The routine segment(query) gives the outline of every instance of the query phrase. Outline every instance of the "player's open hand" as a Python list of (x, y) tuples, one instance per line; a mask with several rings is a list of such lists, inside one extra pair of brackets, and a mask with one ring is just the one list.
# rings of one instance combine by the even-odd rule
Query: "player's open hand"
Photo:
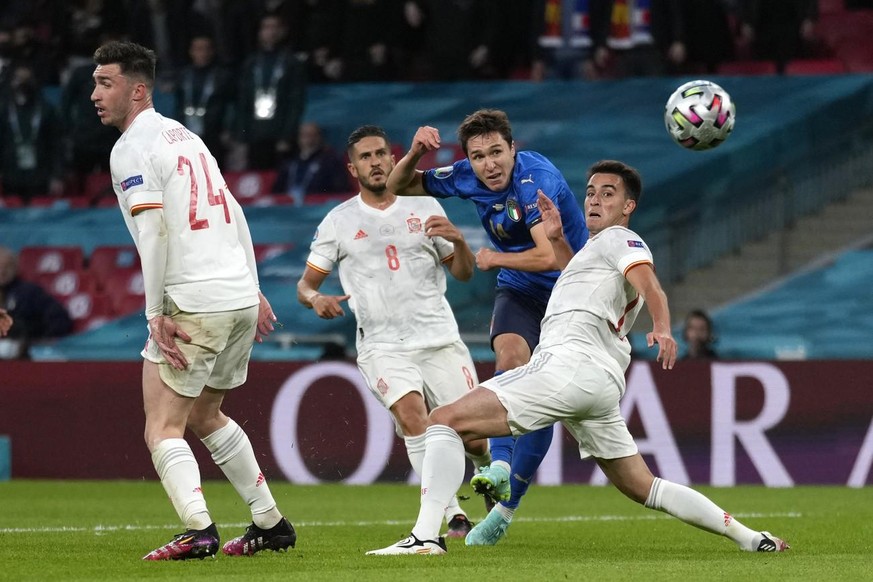
[(537, 196), (538, 200), (537, 205), (541, 215), (546, 235), (550, 241), (558, 241), (563, 237), (562, 222), (560, 213), (552, 200), (540, 189), (537, 189)]
[(337, 296), (321, 294), (317, 294), (311, 301), (313, 309), (318, 316), (324, 319), (331, 319), (346, 315), (340, 303), (349, 299), (349, 294)]
[(439, 236), (452, 243), (463, 241), (463, 236), (459, 229), (445, 216), (434, 215), (429, 217), (425, 222), (425, 235), (429, 237)]
[(148, 321), (151, 339), (157, 343), (161, 353), (168, 363), (177, 369), (182, 370), (186, 368), (188, 364), (186, 357), (176, 343), (176, 337), (186, 342), (190, 342), (191, 338), (186, 332), (179, 328), (177, 323), (170, 317), (166, 316), (158, 316)]
[(439, 149), (441, 145), (441, 141), (438, 129), (430, 126), (423, 126), (418, 128), (413, 138), (411, 150), (415, 155), (420, 156), (429, 151)]
[(263, 294), (259, 292), (259, 308), (257, 329), (255, 339), (256, 343), (263, 343), (263, 340), (275, 329), (274, 324), (278, 320), (272, 309), (271, 305)]
[(0, 309), (0, 337), (6, 336), (9, 330), (12, 326), (14, 322), (12, 317), (8, 313), (5, 309)]
[(654, 331), (647, 333), (646, 337), (648, 347), (652, 348), (656, 342), (658, 345), (658, 355), (656, 360), (661, 363), (663, 370), (673, 369), (677, 358), (678, 347), (676, 342), (669, 331), (665, 332), (658, 332)]

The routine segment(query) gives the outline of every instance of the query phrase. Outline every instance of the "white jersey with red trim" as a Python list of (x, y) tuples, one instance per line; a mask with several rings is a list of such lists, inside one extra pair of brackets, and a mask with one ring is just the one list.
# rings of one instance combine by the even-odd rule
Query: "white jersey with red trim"
[(562, 272), (552, 292), (542, 324), (540, 349), (562, 347), (582, 350), (617, 379), (620, 386), (624, 386), (624, 373), (630, 362), (630, 344), (626, 338), (643, 304), (643, 300), (625, 276), (630, 269), (641, 264), (653, 265), (652, 254), (639, 235), (625, 227), (612, 226), (591, 237), (585, 245), (571, 260)]
[(323, 273), (329, 273), (337, 263), (341, 283), (357, 322), (356, 343), (360, 352), (364, 347), (410, 350), (449, 345), (459, 339), (457, 323), (445, 295), (446, 275), (442, 263), (452, 256), (455, 245), (439, 237), (427, 237), (424, 231), (425, 221), (432, 215), (445, 216), (445, 212), (436, 200), (429, 197), (398, 197), (390, 207), (382, 210), (366, 205), (359, 195), (332, 209), (320, 224), (310, 248), (307, 266)]
[(213, 312), (239, 309), (258, 304), (257, 275), (251, 273), (238, 230), (248, 226), (236, 224), (237, 202), (229, 191), (215, 160), (199, 137), (177, 122), (149, 109), (140, 113), (115, 144), (110, 159), (112, 182), (126, 224), (137, 246), (141, 243), (133, 216), (143, 210), (162, 208), (168, 239), (168, 252), (164, 283), (164, 290), (182, 310), (190, 312)]

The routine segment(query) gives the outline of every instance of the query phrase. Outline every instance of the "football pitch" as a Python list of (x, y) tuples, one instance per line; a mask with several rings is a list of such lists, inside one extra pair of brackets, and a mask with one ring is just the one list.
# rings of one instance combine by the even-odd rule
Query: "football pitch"
[[(418, 489), (407, 485), (344, 486), (340, 485), (300, 486), (279, 482), (270, 483), (278, 504), (298, 530), (297, 548), (285, 553), (264, 552), (251, 557), (228, 557), (180, 562), (142, 562), (141, 557), (182, 530), (159, 482), (75, 481), (12, 481), (0, 483), (0, 580), (298, 580), (383, 580), (496, 581), (577, 579), (586, 580), (817, 580), (873, 580), (873, 492), (870, 488), (810, 487), (771, 489), (762, 487), (698, 488), (753, 529), (768, 529), (793, 545), (785, 554), (753, 554), (739, 551), (733, 543), (632, 503), (612, 488), (582, 486), (532, 487), (503, 542), (493, 547), (466, 547), (461, 540), (448, 540), (449, 553), (444, 556), (365, 556), (363, 552), (388, 545), (408, 535), (417, 514)], [(251, 519), (247, 509), (226, 482), (206, 482), (203, 489), (224, 541), (240, 534)], [(484, 517), (483, 501), (477, 497), (461, 502), (474, 522)]]

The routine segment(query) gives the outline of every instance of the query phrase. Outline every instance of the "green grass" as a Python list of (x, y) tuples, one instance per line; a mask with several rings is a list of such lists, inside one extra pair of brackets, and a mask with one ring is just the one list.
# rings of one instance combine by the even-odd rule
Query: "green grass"
[[(753, 554), (739, 551), (731, 541), (706, 533), (632, 503), (611, 488), (575, 486), (532, 487), (505, 540), (493, 548), (466, 548), (460, 540), (449, 540), (448, 556), (366, 557), (364, 551), (385, 546), (407, 535), (418, 513), (417, 489), (406, 485), (346, 486), (297, 486), (275, 482), (270, 484), (279, 505), (299, 530), (297, 548), (286, 553), (265, 552), (250, 558), (219, 557), (202, 561), (146, 563), (139, 558), (182, 530), (159, 482), (12, 481), (0, 483), (0, 580), (257, 580), (356, 581), (381, 580), (498, 581), (583, 579), (619, 581), (750, 580), (873, 580), (873, 494), (869, 488), (807, 487), (780, 489), (749, 487), (700, 489), (750, 527), (769, 530), (790, 542), (793, 549), (783, 554)], [(204, 487), (211, 511), (225, 540), (240, 534), (249, 520), (248, 511), (227, 483), (209, 481)], [(484, 509), (479, 498), (463, 502), (474, 521), (483, 517)]]

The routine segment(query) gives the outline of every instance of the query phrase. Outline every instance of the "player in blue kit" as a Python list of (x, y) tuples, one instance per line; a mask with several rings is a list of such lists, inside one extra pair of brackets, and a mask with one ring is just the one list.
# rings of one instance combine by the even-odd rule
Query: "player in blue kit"
[[(441, 146), (438, 129), (428, 126), (420, 127), (415, 133), (410, 150), (396, 165), (388, 180), (388, 189), (399, 195), (429, 195), (441, 198), (457, 197), (473, 201), (494, 248), (481, 248), (476, 255), (476, 265), (483, 270), (500, 268), (490, 333), (497, 375), (526, 363), (539, 342), (540, 326), (551, 291), (560, 272), (554, 252), (541, 223), (542, 217), (537, 205), (538, 192), (544, 193), (559, 210), (566, 238), (574, 254), (585, 244), (588, 234), (581, 208), (562, 174), (547, 158), (534, 151), (516, 151), (507, 114), (500, 110), (482, 109), (467, 116), (458, 129), (458, 139), (467, 157), (449, 166), (422, 171), (415, 169), (424, 154)], [(551, 443), (553, 426), (519, 437), (491, 438), (492, 465), (483, 468), (470, 481), (475, 490), (494, 504), (485, 520), (472, 529), (466, 537), (466, 545), (494, 545), (503, 537), (518, 506)]]

